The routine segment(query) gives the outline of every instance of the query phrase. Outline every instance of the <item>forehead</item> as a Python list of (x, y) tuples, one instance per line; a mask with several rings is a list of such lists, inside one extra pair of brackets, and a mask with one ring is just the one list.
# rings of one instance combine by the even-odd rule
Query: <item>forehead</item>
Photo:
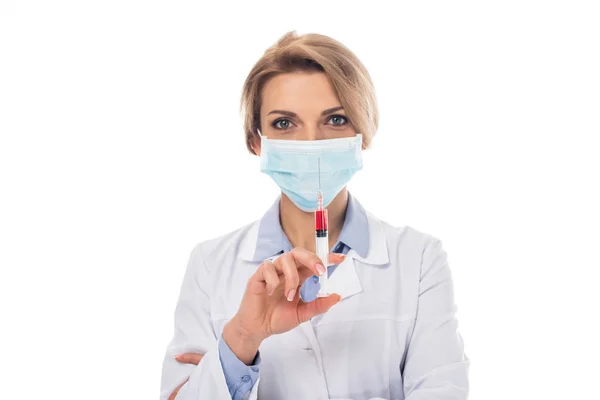
[(274, 109), (281, 109), (298, 113), (315, 111), (319, 113), (325, 109), (335, 107), (340, 105), (339, 100), (327, 75), (322, 72), (307, 72), (303, 71), (277, 75), (266, 82), (262, 91), (262, 98), (261, 113), (267, 113)]

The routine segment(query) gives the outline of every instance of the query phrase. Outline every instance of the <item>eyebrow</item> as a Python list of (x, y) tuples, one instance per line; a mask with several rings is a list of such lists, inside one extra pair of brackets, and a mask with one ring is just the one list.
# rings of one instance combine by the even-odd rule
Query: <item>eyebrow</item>
[[(284, 110), (273, 110), (266, 115), (276, 114), (274, 113), (285, 115), (291, 117), (297, 117), (297, 114), (293, 112)], [(343, 106), (338, 106), (328, 109), (324, 110), (321, 114), (321, 116), (325, 116), (334, 112), (341, 110), (343, 110)]]

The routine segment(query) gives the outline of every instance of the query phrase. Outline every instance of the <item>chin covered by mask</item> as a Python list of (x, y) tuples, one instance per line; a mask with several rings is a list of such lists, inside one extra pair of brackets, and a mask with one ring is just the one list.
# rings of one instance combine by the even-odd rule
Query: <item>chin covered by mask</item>
[(319, 179), (323, 198), (323, 206), (327, 207), (346, 185), (356, 172), (362, 169), (362, 134), (350, 137), (334, 139), (309, 141), (287, 140), (273, 140), (261, 135), (261, 171), (270, 176), (277, 184), (285, 195), (300, 209), (306, 212), (312, 212), (317, 209), (318, 203)]

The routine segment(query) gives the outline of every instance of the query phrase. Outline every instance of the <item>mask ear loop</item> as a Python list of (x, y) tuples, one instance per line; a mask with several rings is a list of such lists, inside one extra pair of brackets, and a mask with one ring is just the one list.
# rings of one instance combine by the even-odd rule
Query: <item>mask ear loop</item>
[(357, 133), (357, 137), (359, 134), (361, 137), (361, 150), (366, 150), (367, 148), (367, 147), (364, 141), (364, 135), (360, 134), (362, 133)]
[[(262, 135), (263, 134), (259, 131), (261, 130), (257, 128), (256, 131), (258, 133), (259, 139), (261, 143), (261, 148), (262, 146), (262, 141), (263, 143), (265, 138), (266, 140), (266, 137)], [(256, 150), (254, 150), (255, 152), (256, 155)]]

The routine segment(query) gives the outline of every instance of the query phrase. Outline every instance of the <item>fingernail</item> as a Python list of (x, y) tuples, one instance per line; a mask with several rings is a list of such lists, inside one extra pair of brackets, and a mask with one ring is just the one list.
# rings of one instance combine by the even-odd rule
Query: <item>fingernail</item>
[(271, 296), (274, 292), (275, 288), (271, 286), (272, 287), (268, 287), (268, 295)]
[(346, 258), (346, 254), (340, 253), (335, 253), (336, 255), (342, 258)]
[(316, 267), (318, 271), (320, 276), (324, 274), (325, 274), (326, 270), (324, 266), (321, 264), (317, 264)]
[(182, 355), (180, 353), (179, 355), (175, 355), (174, 358), (178, 361), (179, 361)]
[(288, 294), (287, 299), (287, 300), (291, 302), (294, 298), (296, 293), (296, 289), (294, 288), (295, 289), (291, 289)]

